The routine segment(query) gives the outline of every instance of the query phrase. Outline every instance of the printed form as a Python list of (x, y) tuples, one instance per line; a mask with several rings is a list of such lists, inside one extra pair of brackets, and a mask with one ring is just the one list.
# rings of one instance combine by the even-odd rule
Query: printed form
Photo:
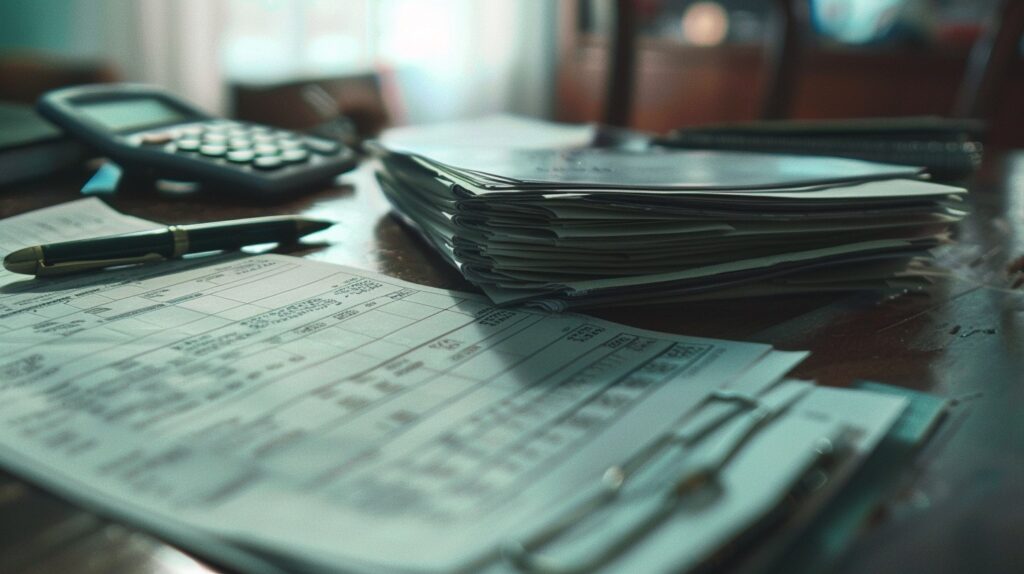
[[(0, 464), (78, 500), (190, 546), (198, 538), (217, 542), (201, 551), (231, 562), (216, 544), (246, 549), (298, 569), (445, 571), (489, 563), (504, 542), (554, 515), (560, 503), (644, 445), (668, 431), (716, 389), (729, 386), (752, 395), (766, 391), (806, 355), (774, 351), (770, 346), (654, 333), (583, 316), (494, 307), (481, 296), (424, 287), (354, 269), (279, 255), (207, 257), (46, 281), (0, 272)], [(0, 221), (0, 256), (25, 244), (151, 228), (151, 223), (119, 214), (93, 198)], [(878, 396), (860, 414), (865, 444), (876, 440), (905, 406), (901, 400)], [(812, 427), (776, 434), (782, 451), (818, 438), (851, 418), (836, 414), (823, 423), (819, 404)], [(785, 452), (758, 464), (780, 466)], [(771, 484), (772, 470), (766, 469), (757, 484)], [(694, 560), (715, 548), (693, 548)], [(779, 467), (779, 481), (793, 472)]]

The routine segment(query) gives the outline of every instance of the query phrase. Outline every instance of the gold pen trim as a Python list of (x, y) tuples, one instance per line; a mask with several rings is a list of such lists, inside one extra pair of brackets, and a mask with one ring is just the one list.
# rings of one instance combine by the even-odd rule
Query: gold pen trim
[(172, 234), (173, 240), (173, 248), (171, 258), (179, 258), (188, 252), (189, 246), (189, 240), (188, 233), (184, 227), (173, 225), (166, 228)]
[(35, 245), (31, 247), (34, 257), (36, 261), (36, 266), (33, 275), (39, 275), (40, 271), (45, 265), (45, 256), (41, 245)]

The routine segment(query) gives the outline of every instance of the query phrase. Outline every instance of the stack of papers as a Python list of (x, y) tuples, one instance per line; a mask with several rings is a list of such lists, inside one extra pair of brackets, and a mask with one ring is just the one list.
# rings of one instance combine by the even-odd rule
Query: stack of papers
[[(403, 132), (375, 145), (381, 159), (379, 182), (395, 209), (472, 282), (497, 303), (529, 302), (549, 309), (834, 290), (919, 288), (927, 283), (923, 270), (928, 250), (947, 240), (948, 227), (965, 215), (960, 206), (966, 190), (927, 182), (916, 168), (837, 158), (659, 149), (605, 149), (585, 146), (583, 129), (528, 121), (513, 131), (515, 138), (501, 146), (490, 123), (484, 122), (478, 139), (472, 126), (429, 132), (439, 135), (433, 140)], [(526, 137), (532, 124), (537, 137)]]
[[(778, 351), (767, 345), (656, 333), (575, 314), (495, 307), (479, 295), (429, 288), (358, 270), (278, 255), (244, 256), (234, 254), (41, 281), (0, 271), (0, 465), (69, 498), (149, 530), (208, 559), (247, 572), (430, 572), (530, 570), (537, 555), (578, 571), (685, 571), (708, 563), (764, 519), (797, 502), (811, 510), (833, 494), (905, 413), (907, 399), (886, 393), (823, 388), (785, 376), (807, 353)], [(152, 227), (151, 223), (115, 213), (93, 198), (0, 221), (0, 256), (27, 241), (54, 241)], [(829, 476), (812, 495), (799, 489), (808, 476)]]

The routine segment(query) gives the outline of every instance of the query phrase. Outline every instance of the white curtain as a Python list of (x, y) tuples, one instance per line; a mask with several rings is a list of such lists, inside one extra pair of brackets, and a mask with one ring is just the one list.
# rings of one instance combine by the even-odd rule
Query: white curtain
[(439, 1), (393, 0), (379, 3), (380, 13), (377, 20), (379, 33), (378, 58), (386, 63), (393, 63), (410, 120), (438, 119), (473, 116), (495, 111), (510, 111), (537, 116), (549, 116), (553, 92), (555, 3), (542, 0), (445, 0)]
[(398, 89), (400, 109), (393, 110), (398, 121), (412, 123), (469, 117), (504, 111), (543, 117), (550, 115), (553, 96), (556, 3), (542, 0), (75, 0), (81, 23), (99, 38), (101, 51), (118, 64), (128, 80), (159, 84), (213, 111), (224, 112), (226, 87), (229, 80), (274, 81), (378, 70)]
[(227, 14), (225, 3), (213, 0), (77, 0), (81, 18), (94, 20), (90, 26), (102, 56), (114, 61), (127, 80), (161, 85), (212, 112), (222, 112), (225, 108), (225, 73), (221, 52)]

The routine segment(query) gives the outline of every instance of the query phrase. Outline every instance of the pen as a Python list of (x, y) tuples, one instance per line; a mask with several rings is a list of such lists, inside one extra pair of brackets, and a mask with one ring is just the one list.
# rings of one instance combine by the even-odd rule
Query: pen
[(7, 254), (3, 263), (8, 271), (39, 276), (52, 276), (124, 265), (162, 261), (178, 258), (188, 253), (238, 249), (244, 246), (265, 243), (281, 243), (292, 242), (306, 235), (333, 226), (332, 222), (292, 216), (273, 216), (217, 222), (171, 226), (154, 230), (26, 247)]

